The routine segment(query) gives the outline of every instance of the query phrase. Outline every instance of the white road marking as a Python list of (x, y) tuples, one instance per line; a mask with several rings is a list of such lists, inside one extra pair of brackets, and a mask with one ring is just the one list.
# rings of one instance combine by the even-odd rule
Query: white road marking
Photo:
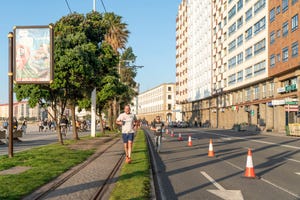
[[(297, 198), (298, 199), (300, 199), (300, 197), (299, 195), (292, 192), (269, 181), (261, 177), (260, 180), (264, 181), (264, 182), (269, 184), (291, 195)], [(236, 138), (245, 140), (250, 141), (252, 141), (260, 143), (270, 144), (278, 146), (286, 147), (289, 148), (300, 149), (300, 147), (293, 146), (289, 145), (280, 145), (275, 143), (263, 141), (254, 140), (250, 140), (240, 137), (234, 137)], [(238, 166), (234, 164), (229, 162), (230, 161), (225, 161), (224, 159), (218, 158), (219, 159), (226, 162), (228, 164), (240, 170), (244, 170)], [(226, 135), (213, 133), (202, 131), (203, 132), (209, 134), (211, 134), (226, 137)], [(286, 159), (292, 161), (299, 162), (298, 160), (290, 159)], [(295, 173), (299, 175), (300, 173)]]
[(242, 194), (240, 190), (227, 190), (218, 183), (211, 177), (205, 172), (203, 171), (201, 171), (201, 174), (207, 178), (210, 182), (214, 184), (214, 186), (218, 188), (218, 190), (206, 190), (217, 196), (225, 200), (242, 200), (244, 199)]
[(300, 161), (298, 160), (285, 158), (285, 160), (293, 161), (296, 162), (300, 163)]
[[(288, 145), (283, 145), (271, 142), (260, 140), (253, 140), (241, 137), (235, 136), (231, 136), (231, 138), (236, 138), (239, 139), (243, 140), (256, 142), (259, 143), (268, 144), (278, 146), (290, 148), (300, 150), (300, 147), (296, 146)], [(199, 131), (201, 132), (209, 134), (216, 135), (229, 138), (227, 135), (215, 133), (208, 132), (204, 131)]]

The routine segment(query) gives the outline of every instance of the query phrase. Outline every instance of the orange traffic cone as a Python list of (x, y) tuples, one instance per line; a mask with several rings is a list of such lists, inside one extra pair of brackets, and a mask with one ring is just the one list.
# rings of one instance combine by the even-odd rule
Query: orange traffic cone
[(190, 135), (188, 138), (188, 146), (192, 146), (192, 140)]
[(209, 147), (208, 156), (209, 157), (214, 157), (215, 155), (213, 149), (212, 139), (210, 139)]
[(246, 177), (253, 178), (257, 177), (255, 175), (253, 164), (252, 157), (252, 153), (250, 148), (249, 147), (248, 152), (246, 164), (245, 174), (243, 175)]
[(183, 139), (181, 135), (181, 133), (179, 133), (178, 140), (178, 141), (182, 141)]
[(172, 129), (171, 133), (171, 137), (174, 137), (174, 131)]

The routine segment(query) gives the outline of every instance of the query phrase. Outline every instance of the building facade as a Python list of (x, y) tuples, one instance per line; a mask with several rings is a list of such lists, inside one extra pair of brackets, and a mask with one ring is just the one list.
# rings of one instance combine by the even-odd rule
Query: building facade
[(138, 95), (138, 110), (137, 115), (138, 119), (145, 120), (151, 123), (156, 116), (160, 116), (163, 121), (166, 122), (174, 121), (176, 120), (175, 99), (175, 84), (173, 83), (164, 83), (152, 89), (146, 91)]
[[(299, 40), (298, 19), (300, 8), (298, 0), (285, 0), (277, 1), (255, 0), (212, 0), (210, 9), (201, 7), (202, 2), (186, 1), (188, 17), (187, 30), (188, 34), (195, 37), (188, 37), (188, 57), (187, 61), (188, 77), (188, 102), (181, 103), (182, 109), (181, 113), (185, 120), (192, 122), (196, 120), (211, 127), (224, 128), (232, 128), (234, 124), (243, 124), (254, 125), (263, 130), (284, 131), (287, 124), (299, 122), (298, 111), (299, 94), (298, 87), (300, 70), (299, 66), (298, 47)], [(197, 74), (197, 70), (204, 71), (199, 63), (194, 65), (195, 59), (203, 54), (202, 49), (206, 49), (206, 45), (196, 40), (203, 33), (202, 29), (211, 33), (211, 81), (199, 76), (201, 85), (210, 84), (212, 89), (210, 95), (198, 98), (194, 95), (200, 82), (189, 74)], [(198, 11), (204, 13), (209, 9), (211, 13), (211, 26), (207, 25), (206, 20), (202, 20), (199, 14), (200, 24), (194, 17)], [(194, 45), (194, 48), (189, 48)]]

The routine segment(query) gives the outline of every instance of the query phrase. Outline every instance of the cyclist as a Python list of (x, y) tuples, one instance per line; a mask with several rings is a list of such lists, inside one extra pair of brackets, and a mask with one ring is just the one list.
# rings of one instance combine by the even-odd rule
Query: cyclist
[(67, 116), (62, 116), (61, 121), (60, 119), (60, 124), (62, 135), (63, 133), (66, 138), (67, 131), (68, 121), (66, 117)]

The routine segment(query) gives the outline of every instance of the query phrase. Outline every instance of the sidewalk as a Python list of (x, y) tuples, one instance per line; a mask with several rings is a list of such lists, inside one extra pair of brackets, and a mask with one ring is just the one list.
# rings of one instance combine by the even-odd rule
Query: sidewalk
[[(49, 190), (52, 186), (56, 184), (78, 168), (82, 168), (79, 173), (76, 174), (53, 191), (49, 193), (41, 199), (53, 200), (57, 200), (62, 199), (66, 200), (83, 199), (91, 199), (96, 191), (97, 191), (98, 187), (102, 185), (110, 172), (111, 172), (112, 166), (114, 166), (120, 157), (124, 152), (121, 140), (120, 140), (110, 148), (103, 154), (100, 157), (95, 159), (94, 158), (96, 156), (91, 156), (88, 160), (81, 164), (69, 170), (51, 182), (50, 182), (37, 190), (30, 195), (24, 198), (24, 200), (30, 200), (35, 198), (39, 196), (41, 192)], [(90, 141), (94, 147), (97, 147), (97, 152), (101, 152), (111, 144), (115, 142), (118, 139), (98, 138)], [(109, 188), (106, 195), (104, 199), (108, 199), (111, 191), (115, 182), (117, 181), (117, 177), (113, 177), (115, 178), (109, 183)], [(94, 159), (90, 164), (84, 167), (83, 166), (85, 163), (93, 159)], [(86, 148), (87, 143), (80, 146)]]

